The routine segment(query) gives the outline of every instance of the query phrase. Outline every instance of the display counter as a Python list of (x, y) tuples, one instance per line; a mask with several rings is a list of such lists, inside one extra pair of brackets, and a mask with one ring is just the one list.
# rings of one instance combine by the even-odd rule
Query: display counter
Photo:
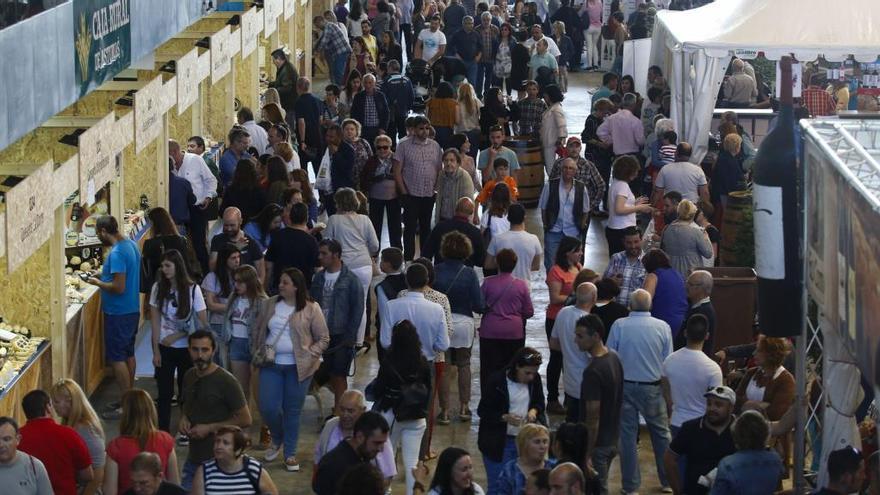
[(0, 372), (0, 415), (14, 417), (19, 424), (24, 424), (26, 419), (20, 406), (22, 398), (30, 391), (38, 388), (47, 389), (50, 385), (49, 380), (51, 368), (51, 353), (46, 352), (50, 346), (49, 341), (41, 338), (31, 339), (35, 346), (25, 361), (8, 361), (7, 363), (17, 362), (21, 364), (5, 364)]

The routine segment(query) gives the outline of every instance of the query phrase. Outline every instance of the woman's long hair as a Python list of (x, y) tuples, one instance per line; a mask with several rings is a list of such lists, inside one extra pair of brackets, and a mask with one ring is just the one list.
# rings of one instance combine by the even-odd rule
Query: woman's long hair
[(309, 181), (308, 172), (304, 169), (294, 169), (290, 174), (290, 179), (299, 182), (299, 188), (302, 193), (304, 203), (308, 206), (314, 201), (315, 197)]
[(411, 375), (417, 373), (420, 368), (427, 366), (427, 362), (422, 352), (422, 348), (420, 339), (414, 325), (408, 320), (403, 320), (394, 325), (392, 331), (391, 346), (385, 358), (401, 376)]
[(567, 257), (567, 254), (576, 249), (580, 248), (582, 243), (579, 239), (568, 236), (563, 236), (557, 250), (554, 262), (564, 270), (568, 271), (571, 267)]
[(463, 108), (467, 114), (473, 115), (478, 113), (480, 106), (479, 101), (476, 97), (473, 86), (468, 82), (464, 82), (459, 86), (458, 93), (458, 101), (463, 107)]
[(174, 284), (162, 273), (157, 274), (157, 300), (158, 306), (163, 312), (167, 300), (172, 299), (171, 292), (176, 289), (177, 293), (176, 298), (172, 303), (178, 305), (175, 316), (179, 319), (184, 319), (189, 316), (192, 304), (189, 288), (193, 283), (192, 279), (189, 277), (186, 264), (180, 252), (176, 250), (169, 250), (162, 255), (160, 262), (168, 261), (174, 264), (175, 268)]
[(137, 441), (140, 449), (144, 450), (151, 437), (158, 432), (157, 423), (157, 413), (154, 402), (148, 393), (141, 389), (131, 389), (123, 394), (121, 401), (122, 414), (120, 420), (119, 430), (120, 436), (125, 436), (133, 438)]
[(490, 205), (488, 213), (494, 216), (501, 217), (506, 213), (510, 206), (511, 202), (510, 190), (506, 183), (502, 182), (498, 182), (495, 186), (490, 197)]
[(253, 302), (256, 299), (263, 298), (267, 298), (267, 296), (255, 268), (250, 265), (243, 265), (234, 270), (234, 277), (242, 283), (244, 283), (246, 288), (246, 293), (244, 297)]
[(584, 462), (587, 446), (588, 431), (586, 427), (583, 423), (564, 422), (559, 426), (554, 436), (554, 445), (558, 445), (558, 451), (554, 452), (558, 459), (558, 463), (567, 462), (573, 462), (586, 472)]
[(236, 188), (241, 190), (248, 191), (257, 189), (259, 185), (256, 167), (252, 159), (247, 158), (238, 161), (235, 168), (229, 188)]
[(220, 287), (220, 293), (217, 295), (222, 298), (227, 298), (232, 292), (231, 274), (227, 264), (230, 257), (236, 253), (239, 253), (238, 249), (232, 244), (226, 244), (219, 248), (217, 259), (214, 272)]
[(66, 426), (75, 427), (82, 425), (86, 425), (103, 436), (103, 428), (97, 414), (91, 405), (87, 397), (79, 385), (73, 380), (67, 378), (59, 381), (52, 387), (50, 395), (53, 399), (61, 394), (65, 394), (70, 397), (71, 405), (70, 410), (67, 416), (61, 418), (61, 423)]
[(147, 216), (151, 223), (151, 230), (153, 237), (168, 236), (178, 236), (179, 232), (174, 222), (169, 213), (165, 208), (159, 207), (154, 207), (149, 210)]
[[(453, 470), (455, 465), (462, 457), (470, 455), (468, 451), (457, 447), (447, 447), (440, 455), (438, 459), (434, 475), (430, 485), (430, 489), (435, 490), (441, 495), (452, 495), (453, 491)], [(473, 483), (470, 488), (462, 492), (462, 495), (473, 495)]]
[(267, 204), (253, 220), (257, 225), (261, 235), (260, 241), (264, 246), (266, 245), (265, 240), (270, 233), (270, 227), (274, 219), (281, 216), (283, 212), (282, 207), (274, 203)]

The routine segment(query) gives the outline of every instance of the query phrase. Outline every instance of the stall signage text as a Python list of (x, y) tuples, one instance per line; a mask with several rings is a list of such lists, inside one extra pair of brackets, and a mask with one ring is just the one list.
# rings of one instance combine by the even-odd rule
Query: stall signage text
[(243, 14), (241, 18), (241, 29), (242, 58), (249, 56), (257, 47), (259, 34), (262, 28), (262, 16), (260, 16), (256, 8), (252, 8)]
[(91, 204), (94, 193), (115, 177), (116, 171), (111, 159), (115, 152), (114, 148), (116, 139), (115, 120), (115, 115), (111, 112), (79, 137), (79, 173), (80, 195), (83, 202), (87, 204)]
[(215, 84), (227, 74), (231, 71), (231, 58), (229, 45), (231, 33), (230, 26), (226, 26), (211, 37), (211, 83)]
[(130, 65), (131, 55), (130, 0), (73, 0), (73, 10), (76, 81), (79, 87), (79, 95), (83, 96)]
[(177, 98), (177, 102), (178, 114), (182, 114), (186, 110), (198, 99), (198, 87), (200, 80), (198, 66), (198, 49), (194, 48), (188, 53), (179, 59), (176, 64)]
[(7, 194), (6, 228), (8, 273), (12, 273), (47, 240), (51, 237), (54, 226), (54, 190), (45, 186), (51, 182), (53, 164), (50, 160), (10, 190)]
[(157, 138), (162, 130), (161, 121), (162, 112), (163, 85), (161, 76), (158, 76), (145, 86), (135, 94), (135, 130), (136, 152), (140, 152), (148, 145)]

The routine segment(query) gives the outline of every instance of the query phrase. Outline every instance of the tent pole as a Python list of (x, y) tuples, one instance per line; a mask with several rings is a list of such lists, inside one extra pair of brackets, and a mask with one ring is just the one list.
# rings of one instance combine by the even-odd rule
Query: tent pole
[[(808, 320), (808, 294), (806, 282), (809, 273), (808, 269), (807, 256), (802, 253), (802, 308), (803, 312), (801, 334), (796, 340), (796, 390), (795, 407), (797, 412), (794, 441), (793, 487), (795, 493), (806, 493), (806, 484), (804, 476), (805, 456), (806, 412), (805, 401), (807, 377), (806, 362), (811, 335)], [(801, 246), (807, 237), (808, 215), (802, 214)], [(800, 194), (804, 212), (808, 211), (810, 199), (803, 186)], [(801, 163), (801, 174), (802, 184), (807, 184), (807, 168)]]

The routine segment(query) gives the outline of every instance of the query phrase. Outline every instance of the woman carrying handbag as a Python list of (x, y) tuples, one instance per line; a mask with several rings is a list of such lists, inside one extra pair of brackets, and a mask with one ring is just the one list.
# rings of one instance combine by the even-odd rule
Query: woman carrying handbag
[(311, 298), (306, 280), (301, 271), (295, 268), (289, 268), (283, 271), (279, 279), (278, 295), (267, 300), (263, 305), (252, 333), (251, 345), (252, 363), (259, 368), (259, 410), (271, 433), (272, 441), (264, 456), (265, 462), (270, 462), (277, 458), (283, 449), (286, 469), (293, 472), (299, 471), (300, 466), (296, 456), (301, 411), (312, 377), (319, 366), (322, 353), (326, 350), (329, 342), (329, 334), (321, 308)]

